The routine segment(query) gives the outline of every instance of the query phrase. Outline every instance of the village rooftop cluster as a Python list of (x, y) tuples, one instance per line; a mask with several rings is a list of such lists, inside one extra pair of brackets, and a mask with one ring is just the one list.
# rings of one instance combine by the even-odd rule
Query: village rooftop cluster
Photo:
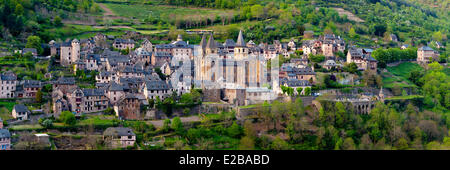
[[(317, 72), (340, 70), (354, 63), (359, 71), (376, 74), (378, 61), (371, 56), (373, 50), (369, 48), (360, 48), (347, 44), (339, 35), (329, 34), (313, 37), (311, 31), (305, 31), (304, 36), (311, 38), (300, 43), (293, 39), (285, 44), (277, 40), (272, 43), (256, 44), (251, 40), (246, 41), (242, 30), (236, 40), (228, 39), (224, 42), (214, 41), (214, 34), (210, 33), (203, 34), (200, 44), (191, 44), (183, 39), (182, 35), (178, 35), (177, 39), (168, 44), (154, 44), (146, 38), (117, 38), (100, 33), (88, 39), (79, 40), (75, 39), (62, 42), (51, 41), (48, 45), (52, 56), (63, 69), (70, 69), (74, 75), (90, 71), (96, 71), (94, 87), (81, 87), (75, 77), (45, 74), (49, 81), (25, 80), (18, 79), (16, 73), (10, 71), (0, 74), (0, 98), (20, 99), (35, 98), (45, 85), (52, 85), (49, 109), (31, 109), (24, 103), (15, 105), (12, 112), (13, 119), (8, 120), (9, 125), (20, 124), (37, 124), (33, 117), (33, 112), (45, 112), (46, 116), (60, 117), (61, 113), (68, 111), (81, 118), (84, 114), (103, 114), (111, 111), (120, 120), (149, 120), (162, 119), (170, 117), (154, 106), (153, 102), (161, 102), (172, 96), (181, 96), (199, 88), (202, 94), (201, 103), (224, 104), (231, 107), (237, 107), (273, 101), (288, 96), (301, 96), (314, 98), (327, 92), (312, 91), (312, 87), (318, 79)], [(366, 94), (350, 96), (340, 96), (329, 100), (352, 102), (358, 113), (368, 114), (376, 101), (382, 100), (386, 97), (382, 89), (371, 88)], [(104, 140), (111, 139), (117, 147), (133, 146), (137, 136), (130, 128), (120, 127), (110, 127), (103, 132)], [(417, 63), (429, 63), (433, 60), (437, 60), (439, 55), (436, 51), (427, 46), (421, 46), (417, 52)], [(11, 150), (11, 134), (0, 118), (0, 150)], [(16, 52), (29, 53), (43, 60), (48, 60), (48, 57), (38, 57), (36, 49), (26, 48)], [(311, 64), (311, 56), (325, 56), (321, 62)], [(48, 140), (47, 134), (35, 134), (37, 140)], [(346, 52), (345, 57), (339, 57), (335, 54)], [(196, 114), (194, 109), (183, 114)], [(283, 62), (278, 57), (290, 59)], [(403, 45), (401, 49), (407, 49), (408, 45)], [(312, 104), (305, 99), (305, 105)], [(241, 117), (246, 115), (235, 115)]]

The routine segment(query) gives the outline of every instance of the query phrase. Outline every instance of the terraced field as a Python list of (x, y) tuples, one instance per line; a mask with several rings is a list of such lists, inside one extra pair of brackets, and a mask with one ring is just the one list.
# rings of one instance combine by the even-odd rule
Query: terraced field
[(233, 10), (222, 10), (218, 9), (196, 8), (178, 7), (174, 6), (154, 5), (130, 4), (105, 3), (104, 5), (110, 9), (115, 14), (122, 17), (140, 19), (146, 19), (150, 17), (159, 17), (164, 20), (169, 20), (176, 19), (173, 17), (179, 17), (187, 19), (190, 18), (195, 19), (205, 17), (215, 17), (218, 15), (224, 15), (236, 12), (238, 11)]
[(416, 87), (416, 85), (409, 80), (408, 79), (410, 72), (414, 70), (423, 70), (423, 68), (419, 65), (415, 63), (411, 63), (407, 62), (406, 63), (402, 63), (396, 66), (392, 67), (387, 67), (387, 72), (382, 73), (384, 87), (389, 88), (391, 88), (398, 85), (400, 87)]

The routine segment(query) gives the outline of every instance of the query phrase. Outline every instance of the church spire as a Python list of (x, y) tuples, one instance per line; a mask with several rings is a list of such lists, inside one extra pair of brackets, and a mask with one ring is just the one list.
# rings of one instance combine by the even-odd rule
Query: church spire
[(384, 102), (384, 98), (385, 98), (383, 91), (383, 88), (382, 85), (379, 93), (379, 100), (383, 102)]
[(246, 44), (243, 37), (242, 30), (240, 30), (236, 44), (237, 45), (235, 46), (242, 47), (246, 46)]
[(211, 32), (210, 37), (206, 45), (206, 48), (213, 49), (217, 48), (216, 47), (216, 43), (213, 37), (213, 35)]
[(203, 34), (202, 39), (201, 38), (200, 44), (201, 48), (205, 49), (203, 48), (205, 48), (207, 43), (206, 38), (206, 34)]
[(181, 34), (178, 34), (177, 39), (177, 41), (183, 41), (182, 36)]

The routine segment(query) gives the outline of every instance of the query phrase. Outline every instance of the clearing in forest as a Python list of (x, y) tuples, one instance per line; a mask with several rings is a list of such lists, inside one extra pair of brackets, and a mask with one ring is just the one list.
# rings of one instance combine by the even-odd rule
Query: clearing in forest
[(339, 14), (339, 16), (347, 15), (347, 18), (350, 20), (357, 22), (365, 22), (364, 20), (358, 17), (352, 13), (342, 8), (332, 8), (335, 9)]

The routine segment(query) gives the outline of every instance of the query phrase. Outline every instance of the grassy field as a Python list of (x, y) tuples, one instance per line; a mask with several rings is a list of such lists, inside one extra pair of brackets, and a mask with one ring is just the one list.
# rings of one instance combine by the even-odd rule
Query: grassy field
[(17, 102), (7, 101), (0, 101), (0, 107), (5, 107), (11, 112), (12, 111), (14, 106), (16, 103)]
[(402, 63), (396, 66), (392, 67), (387, 67), (387, 72), (382, 73), (384, 87), (389, 88), (391, 88), (395, 86), (404, 87), (416, 87), (416, 85), (409, 80), (408, 79), (410, 72), (414, 70), (423, 70), (423, 68), (419, 65), (415, 63), (411, 63), (407, 62), (406, 63)]
[(102, 33), (106, 35), (110, 35), (117, 36), (124, 34), (124, 31), (129, 30), (137, 31), (135, 29), (123, 28), (118, 28), (112, 27), (108, 28), (104, 27), (99, 27), (84, 25), (66, 24), (65, 26), (56, 28), (52, 28), (50, 31), (61, 36), (63, 41), (67, 38), (73, 38), (82, 39), (89, 38), (94, 36), (98, 33)]
[(13, 119), (12, 115), (11, 114), (12, 111), (14, 106), (17, 103), (13, 101), (1, 100), (0, 101), (0, 118), (2, 118), (2, 120), (6, 120)]
[(40, 130), (45, 128), (43, 127), (39, 124), (34, 124), (32, 125), (16, 125), (11, 127), (10, 130), (16, 131), (29, 130)]
[(93, 116), (93, 117), (83, 120), (82, 120), (77, 124), (80, 125), (89, 125), (91, 124), (95, 126), (113, 126), (113, 120), (114, 116)]
[(423, 69), (420, 65), (415, 63), (405, 62), (393, 67), (387, 67), (387, 70), (393, 74), (399, 76), (406, 78), (410, 77), (409, 76), (409, 73), (415, 70), (423, 70)]
[(234, 10), (207, 9), (203, 8), (189, 8), (172, 6), (150, 5), (144, 5), (140, 4), (138, 5), (134, 4), (126, 5), (128, 4), (105, 3), (105, 5), (113, 11), (117, 15), (123, 17), (139, 19), (146, 19), (149, 17), (159, 17), (163, 20), (169, 20), (174, 19), (173, 16), (174, 15), (178, 17), (187, 18), (192, 17), (190, 18), (194, 19), (202, 17), (207, 17), (225, 14), (235, 12)]
[(419, 95), (410, 95), (406, 96), (395, 96), (388, 98), (384, 99), (387, 100), (407, 100), (419, 98), (423, 98), (423, 96)]

